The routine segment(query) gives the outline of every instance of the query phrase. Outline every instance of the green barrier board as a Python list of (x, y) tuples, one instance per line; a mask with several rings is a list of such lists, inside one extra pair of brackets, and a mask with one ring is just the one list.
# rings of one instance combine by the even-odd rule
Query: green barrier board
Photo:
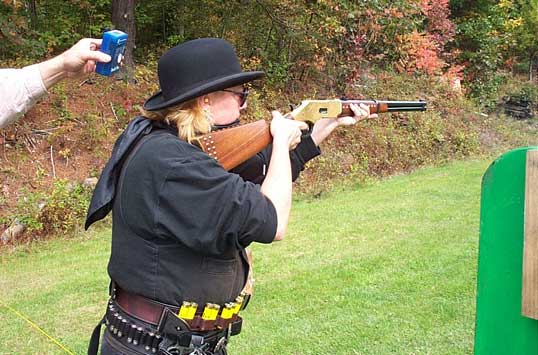
[(537, 150), (538, 146), (513, 150), (503, 155), (491, 164), (483, 177), (482, 185), (477, 297), (475, 337), (475, 355), (538, 355), (538, 321), (521, 315), (524, 226), (526, 155), (528, 150)]

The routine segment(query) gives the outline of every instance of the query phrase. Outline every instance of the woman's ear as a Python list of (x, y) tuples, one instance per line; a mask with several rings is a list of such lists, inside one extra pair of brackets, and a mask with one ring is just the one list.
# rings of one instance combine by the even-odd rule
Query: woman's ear
[(198, 100), (199, 104), (203, 107), (206, 107), (210, 105), (210, 100), (209, 95), (204, 95), (198, 98)]

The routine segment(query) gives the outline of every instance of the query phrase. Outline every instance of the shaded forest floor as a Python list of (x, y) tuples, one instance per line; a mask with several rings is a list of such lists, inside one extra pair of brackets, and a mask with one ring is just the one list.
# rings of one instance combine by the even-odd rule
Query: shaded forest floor
[(5, 206), (11, 206), (22, 189), (37, 190), (49, 188), (55, 179), (65, 179), (73, 181), (82, 181), (88, 177), (97, 176), (106, 162), (115, 139), (121, 132), (130, 119), (136, 114), (148, 90), (145, 84), (139, 84), (132, 86), (108, 82), (101, 78), (92, 79), (76, 82), (63, 83), (52, 89), (49, 95), (42, 100), (15, 124), (2, 131), (0, 137), (1, 157), (0, 155), (3, 199), (1, 203)]

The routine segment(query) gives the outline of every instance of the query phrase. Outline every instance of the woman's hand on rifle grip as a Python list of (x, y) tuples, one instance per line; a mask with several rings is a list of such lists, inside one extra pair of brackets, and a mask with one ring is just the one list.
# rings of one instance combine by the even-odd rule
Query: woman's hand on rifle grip
[(304, 122), (287, 119), (278, 111), (273, 111), (272, 114), (273, 118), (270, 127), (273, 138), (273, 144), (282, 144), (287, 146), (289, 151), (293, 149), (299, 144), (302, 134), (301, 130), (308, 129), (308, 125)]

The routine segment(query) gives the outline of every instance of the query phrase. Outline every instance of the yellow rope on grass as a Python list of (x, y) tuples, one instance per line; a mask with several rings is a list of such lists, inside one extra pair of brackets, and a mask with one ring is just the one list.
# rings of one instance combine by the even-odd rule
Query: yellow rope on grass
[(27, 317), (13, 308), (7, 305), (0, 301), (0, 305), (6, 308), (10, 311), (12, 312), (20, 318), (24, 320), (48, 338), (59, 347), (67, 353), (71, 355), (76, 355), (68, 349), (58, 341), (48, 334), (31, 320)]

